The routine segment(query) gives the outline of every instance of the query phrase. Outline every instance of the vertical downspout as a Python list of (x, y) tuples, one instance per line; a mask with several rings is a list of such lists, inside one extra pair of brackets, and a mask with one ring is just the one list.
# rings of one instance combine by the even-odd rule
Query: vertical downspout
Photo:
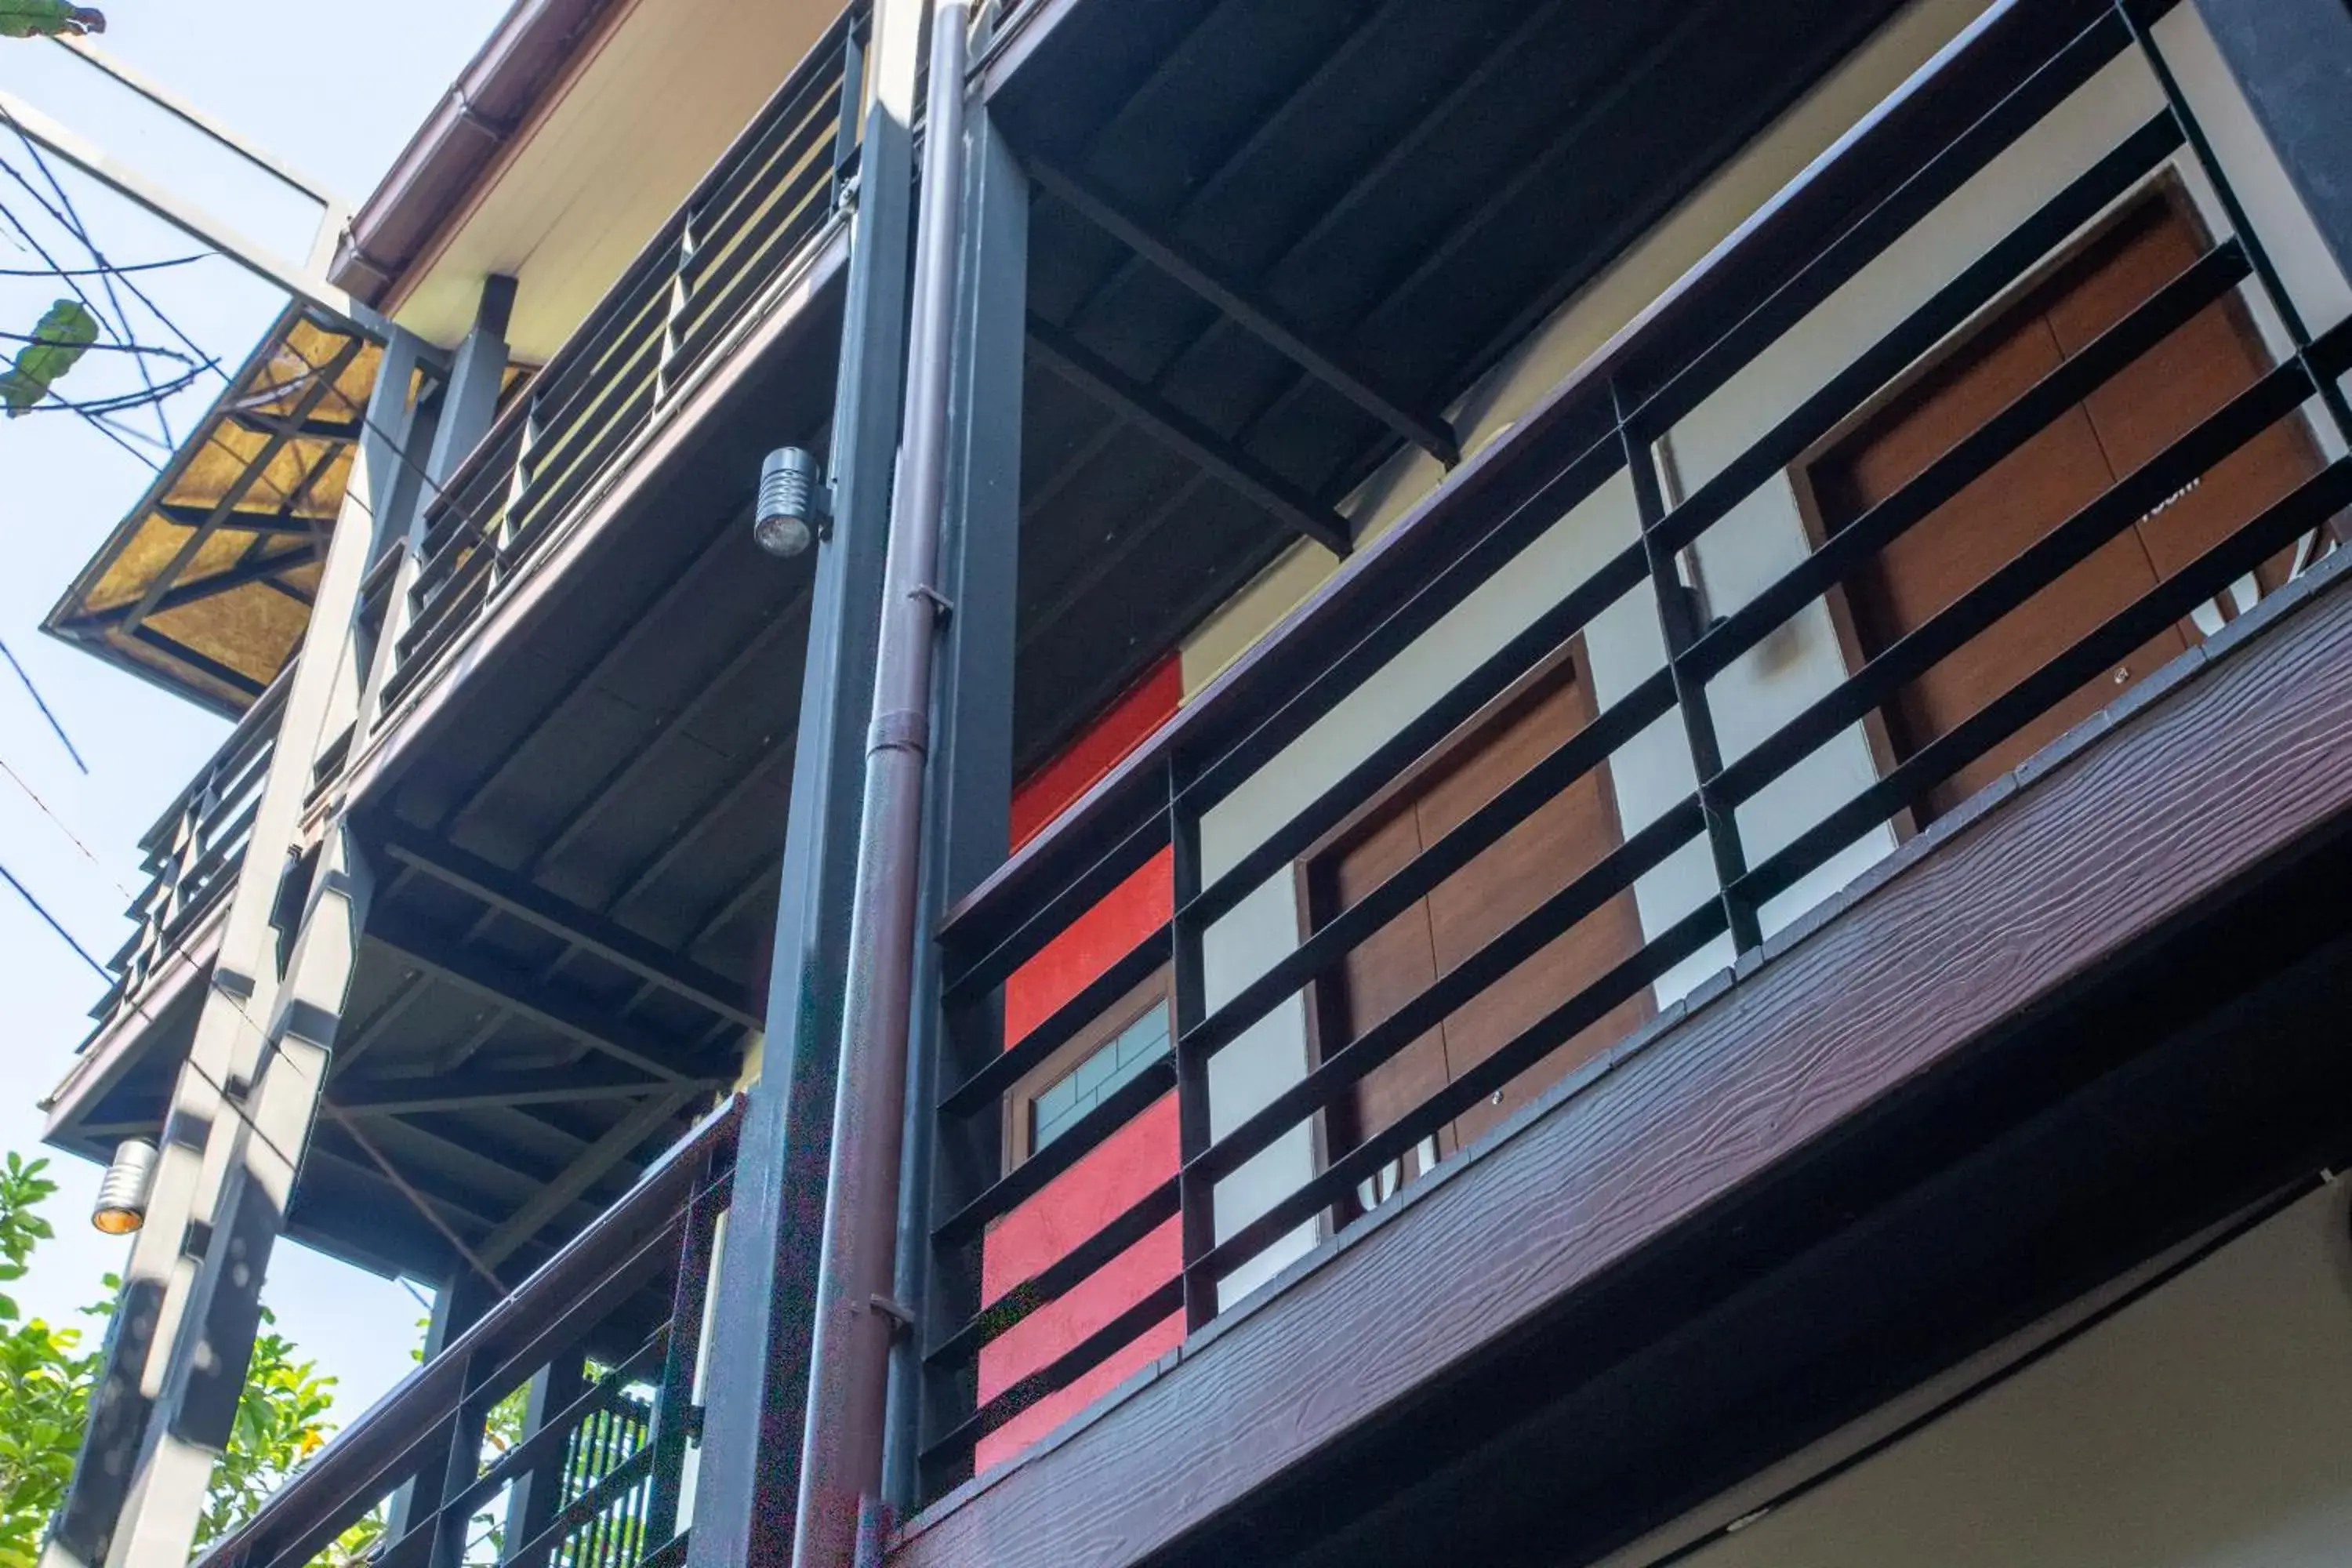
[(943, 497), (962, 160), (967, 0), (940, 0), (935, 5), (901, 455), (892, 513), (852, 917), (842, 1040), (793, 1556), (794, 1568), (865, 1568), (889, 1527), (880, 1496), (889, 1354), (904, 1314), (892, 1298), (905, 1080), (934, 646), (946, 606), (935, 584)]

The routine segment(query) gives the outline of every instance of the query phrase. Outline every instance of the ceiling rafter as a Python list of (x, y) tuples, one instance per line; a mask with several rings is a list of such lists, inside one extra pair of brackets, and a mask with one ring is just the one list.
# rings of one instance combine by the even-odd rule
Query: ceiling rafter
[(1374, 375), (1339, 349), (1317, 342), (1316, 335), (1252, 293), (1178, 241), (1159, 233), (1109, 195), (1082, 178), (1041, 161), (1032, 161), (1029, 173), (1040, 187), (1265, 343), (1307, 374), (1328, 385), (1402, 437), (1423, 448), (1450, 468), (1461, 460), (1460, 441), (1449, 422), (1377, 385)]
[(1343, 557), (1352, 549), (1348, 520), (1171, 404), (1151, 388), (1119, 371), (1051, 322), (1032, 314), (1028, 326), (1030, 346), (1045, 366), (1206, 470), (1301, 534)]

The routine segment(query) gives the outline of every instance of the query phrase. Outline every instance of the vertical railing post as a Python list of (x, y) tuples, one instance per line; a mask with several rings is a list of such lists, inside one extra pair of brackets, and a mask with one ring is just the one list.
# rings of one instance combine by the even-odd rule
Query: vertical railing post
[(495, 593), (511, 569), (511, 558), (520, 535), (516, 519), (530, 494), (536, 448), (541, 439), (543, 396), (541, 389), (534, 385), (528, 393), (527, 409), (504, 503), (494, 535), (487, 542), (494, 552), (488, 574), (489, 589)]
[[(509, 1556), (537, 1537), (551, 1523), (564, 1499), (564, 1484), (573, 1443), (569, 1439), (512, 1482), (509, 1492), (503, 1531), (502, 1557)], [(529, 1383), (520, 1435), (525, 1441), (541, 1432), (585, 1392), (584, 1353), (577, 1346), (555, 1355)]]
[(1187, 1332), (1203, 1329), (1217, 1314), (1217, 1282), (1200, 1266), (1215, 1246), (1215, 1183), (1196, 1171), (1213, 1139), (1208, 1060), (1192, 1041), (1206, 1014), (1203, 930), (1190, 910), (1202, 889), (1200, 822), (1185, 801), (1180, 763), (1172, 752), (1167, 768), (1168, 822), (1172, 867), (1171, 939), (1171, 1035), (1178, 1102), (1182, 1286)]
[(1612, 387), (1623, 459), (1633, 488), (1643, 548), (1666, 650), (1670, 678), (1697, 780), (1697, 790), (1727, 928), (1738, 952), (1747, 953), (1762, 944), (1759, 910), (1738, 890), (1748, 869), (1733, 804), (1719, 799), (1717, 784), (1724, 764), (1706, 681), (1687, 666), (1687, 654), (1703, 632), (1694, 587), (1684, 580), (1680, 560), (1657, 537), (1666, 511), (1651, 440), (1639, 427), (1639, 416), (1627, 411), (1621, 388)]
[[(470, 1512), (457, 1506), (455, 1500), (478, 1476), (489, 1403), (472, 1387), (473, 1370), (469, 1365), (465, 1372), (465, 1391), (451, 1416), (440, 1475), (433, 1500), (433, 1534), (427, 1568), (461, 1568), (467, 1553)], [(434, 1478), (419, 1477), (420, 1484)]]
[(866, 77), (866, 48), (859, 24), (854, 20), (845, 30), (843, 47), (843, 70), (834, 147), (831, 208), (838, 212), (852, 197), (861, 150), (860, 128), (864, 118), (867, 88)]
[(674, 390), (670, 374), (682, 342), (682, 323), (692, 296), (688, 279), (697, 252), (698, 212), (690, 205), (680, 219), (671, 277), (667, 289), (661, 345), (657, 356), (654, 400), (656, 410), (666, 405)]
[(645, 1515), (645, 1547), (655, 1550), (667, 1545), (677, 1531), (686, 1457), (697, 1417), (693, 1398), (699, 1341), (720, 1200), (703, 1194), (695, 1198), (688, 1212), (671, 1306), (669, 1335), (654, 1403), (648, 1442), (654, 1449), (651, 1481)]

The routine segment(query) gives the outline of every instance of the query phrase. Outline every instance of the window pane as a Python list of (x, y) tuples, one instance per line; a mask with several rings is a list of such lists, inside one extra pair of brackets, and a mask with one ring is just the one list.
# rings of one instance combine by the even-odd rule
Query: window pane
[(1171, 1047), (1165, 1005), (1157, 1004), (1089, 1056), (1070, 1073), (1037, 1095), (1032, 1105), (1032, 1152), (1039, 1151), (1166, 1054)]

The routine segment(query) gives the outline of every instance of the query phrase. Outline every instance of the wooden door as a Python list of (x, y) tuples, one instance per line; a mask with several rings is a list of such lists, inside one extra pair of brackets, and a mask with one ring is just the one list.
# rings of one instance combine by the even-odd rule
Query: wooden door
[[(2235, 294), (2216, 302), (1913, 528), (1848, 579), (1848, 606), (1864, 659), (1916, 627), (2252, 384), (2272, 364)], [(1823, 526), (1833, 533), (1883, 500), (2179, 274), (2206, 249), (2206, 238), (2184, 193), (2168, 184), (2151, 192), (2065, 264), (1811, 467)], [(1898, 758), (1937, 740), (2317, 472), (2322, 461), (2298, 416), (2276, 425), (1900, 691), (1883, 716)], [(1918, 811), (1923, 821), (1947, 811), (2197, 640), (2198, 628), (2187, 620), (2165, 631), (1932, 791)]]
[[(1380, 1023), (1601, 860), (1621, 842), (1617, 816), (1605, 768), (1586, 774), (1367, 941), (1314, 994), (1318, 1050), (1328, 1057)], [(1595, 709), (1580, 646), (1469, 730), (1306, 864), (1309, 921), (1319, 926), (1378, 887), (1593, 720)], [(1612, 899), (1366, 1078), (1328, 1130), (1334, 1154), (1393, 1124), (1642, 946), (1638, 915), (1630, 891)], [(1495, 1094), (1467, 1110), (1410, 1155), (1367, 1196), (1372, 1201), (1485, 1131), (1651, 1015), (1645, 987)]]

